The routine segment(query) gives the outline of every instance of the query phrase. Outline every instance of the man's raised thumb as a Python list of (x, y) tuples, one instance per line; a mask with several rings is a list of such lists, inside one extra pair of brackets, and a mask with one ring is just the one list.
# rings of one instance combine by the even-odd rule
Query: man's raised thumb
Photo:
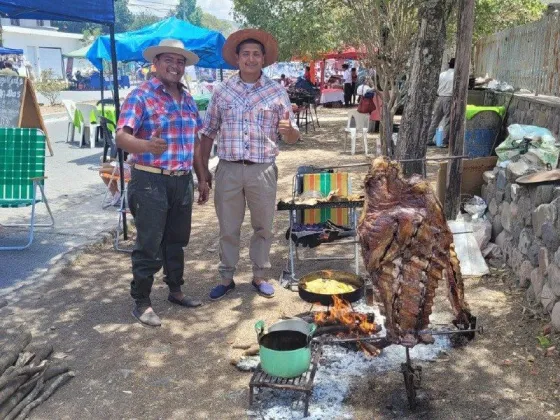
[(158, 127), (153, 133), (152, 137), (156, 137), (160, 138), (162, 133), (163, 129), (162, 127)]
[(284, 119), (283, 117), (284, 120), (288, 120), (290, 119), (290, 115), (289, 111), (286, 111), (284, 115)]

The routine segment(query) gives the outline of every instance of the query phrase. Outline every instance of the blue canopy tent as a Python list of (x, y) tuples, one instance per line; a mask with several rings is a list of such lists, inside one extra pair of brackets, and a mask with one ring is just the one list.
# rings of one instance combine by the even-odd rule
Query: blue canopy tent
[[(111, 42), (110, 49), (113, 64), (114, 92), (115, 98), (118, 98), (118, 80), (116, 62), (116, 54), (114, 38), (115, 34), (114, 27), (115, 20), (114, 5), (114, 0), (81, 0), (78, 6), (75, 0), (0, 0), (0, 17), (16, 18), (21, 19), (38, 19), (72, 21), (85, 21), (108, 25), (110, 33), (110, 38)], [(126, 214), (123, 214), (123, 233), (126, 240), (127, 232)], [(124, 174), (122, 162), (122, 150), (119, 149), (120, 171)], [(118, 118), (120, 110), (119, 101), (115, 101), (115, 110)], [(124, 177), (121, 177), (121, 189), (124, 190)]]
[[(171, 38), (181, 40), (187, 49), (198, 55), (200, 59), (197, 66), (209, 68), (228, 69), (233, 68), (223, 60), (221, 52), (225, 41), (223, 35), (216, 31), (198, 27), (175, 17), (171, 17), (135, 31), (120, 33), (115, 35), (117, 61), (136, 61), (145, 62), (142, 53), (145, 48), (159, 44), (162, 39)], [(109, 51), (110, 39), (106, 36), (100, 36), (93, 44), (86, 54), (86, 58), (94, 64), (98, 69), (102, 69), (102, 60), (111, 60)]]
[(7, 55), (11, 54), (16, 55), (21, 55), (23, 54), (23, 50), (21, 49), (14, 49), (10, 48), (0, 47), (0, 55)]

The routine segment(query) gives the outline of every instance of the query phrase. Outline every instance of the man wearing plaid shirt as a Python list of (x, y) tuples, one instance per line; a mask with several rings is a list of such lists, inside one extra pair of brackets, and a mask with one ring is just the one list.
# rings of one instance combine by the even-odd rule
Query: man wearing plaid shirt
[(141, 322), (150, 326), (159, 326), (162, 322), (152, 308), (150, 294), (155, 274), (163, 267), (170, 293), (167, 299), (171, 302), (186, 307), (200, 306), (201, 302), (186, 297), (181, 290), (184, 268), (184, 247), (188, 244), (191, 227), (191, 217), (194, 191), (192, 173), (196, 139), (201, 122), (194, 100), (184, 89), (180, 81), (186, 66), (199, 62), (196, 55), (185, 49), (181, 41), (169, 39), (161, 41), (159, 45), (147, 48), (143, 53), (144, 58), (155, 65), (156, 76), (145, 82), (129, 94), (123, 104), (118, 123), (116, 140), (119, 147), (131, 154), (132, 170), (128, 190), (129, 207), (134, 218), (137, 232), (136, 242), (132, 254), (132, 271), (131, 294), (136, 304), (132, 314)]
[[(239, 73), (215, 87), (201, 132), (201, 161), (195, 161), (195, 165), (200, 165), (196, 172), (202, 174), (204, 181), (209, 180), (208, 159), (213, 142), (219, 131), (218, 151), (219, 163), (216, 170), (215, 189), (215, 206), (220, 228), (220, 258), (219, 271), (222, 282), (210, 291), (210, 299), (219, 299), (236, 287), (233, 279), (240, 252), (240, 230), (244, 217), (246, 204), (249, 208), (253, 233), (250, 243), (250, 257), (253, 267), (253, 287), (263, 297), (273, 297), (274, 289), (266, 280), (266, 272), (270, 267), (269, 254), (273, 237), (272, 229), (276, 203), (277, 178), (278, 174), (275, 159), (278, 152), (279, 134), (286, 143), (295, 143), (299, 138), (299, 131), (296, 126), (289, 98), (284, 88), (263, 74), (261, 69), (277, 61), (278, 47), (276, 40), (268, 33), (254, 29), (244, 29), (229, 36), (222, 50), (224, 59), (233, 66), (239, 68)], [(208, 196), (208, 182), (201, 182), (199, 188), (201, 198)]]

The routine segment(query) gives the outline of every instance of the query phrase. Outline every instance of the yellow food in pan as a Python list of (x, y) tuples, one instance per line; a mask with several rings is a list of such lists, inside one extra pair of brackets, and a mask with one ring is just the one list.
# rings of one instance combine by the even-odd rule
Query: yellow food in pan
[(356, 290), (355, 286), (332, 279), (324, 279), (321, 278), (309, 281), (304, 284), (304, 289), (312, 293), (329, 295), (333, 295), (352, 292)]

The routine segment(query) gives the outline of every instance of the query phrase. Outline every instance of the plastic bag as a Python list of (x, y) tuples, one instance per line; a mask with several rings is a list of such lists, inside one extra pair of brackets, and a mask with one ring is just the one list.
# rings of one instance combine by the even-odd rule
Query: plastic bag
[(557, 165), (560, 151), (555, 145), (556, 140), (548, 129), (536, 126), (516, 124), (508, 125), (508, 138), (496, 148), (496, 153), (499, 159), (498, 163), (510, 160), (515, 161), (519, 159), (519, 156), (525, 152), (525, 146), (524, 137), (530, 137), (534, 140), (529, 141), (527, 153), (530, 153), (537, 157), (544, 165), (550, 164), (554, 169)]
[(480, 219), (484, 214), (486, 210), (487, 206), (485, 200), (480, 197), (475, 195), (466, 202), (464, 206), (464, 210), (472, 216), (472, 220)]

